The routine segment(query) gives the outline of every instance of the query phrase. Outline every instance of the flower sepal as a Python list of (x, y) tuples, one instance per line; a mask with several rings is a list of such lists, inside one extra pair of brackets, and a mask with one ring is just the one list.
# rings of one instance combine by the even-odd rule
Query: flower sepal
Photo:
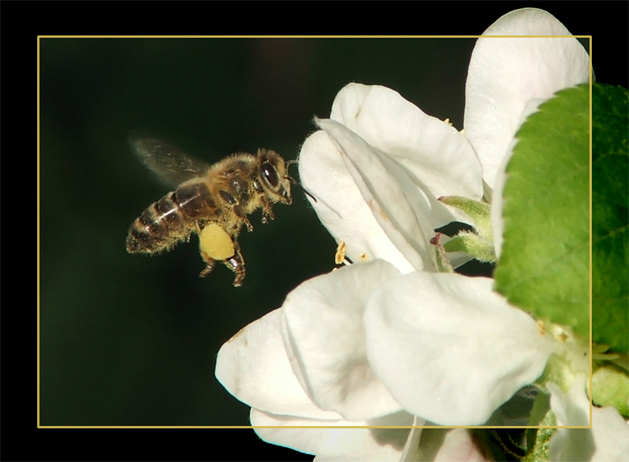
[[(497, 259), (494, 249), (490, 206), (488, 203), (459, 196), (443, 196), (438, 198), (438, 201), (444, 204), (457, 209), (469, 217), (474, 226), (474, 230), (462, 230), (457, 235), (439, 247), (443, 251), (449, 253), (458, 252), (462, 252), (481, 262), (495, 263)], [(438, 245), (438, 240), (433, 239), (431, 243)]]
[(542, 334), (553, 339), (555, 347), (553, 353), (549, 359), (543, 374), (536, 380), (536, 384), (547, 390), (550, 383), (566, 392), (572, 387), (577, 376), (589, 374), (590, 365), (589, 346), (587, 341), (577, 336), (570, 327), (537, 321), (538, 328)]
[(493, 245), (481, 236), (473, 232), (467, 231), (461, 231), (458, 235), (443, 245), (446, 252), (464, 252), (481, 262), (496, 263), (496, 256), (493, 249)]
[(493, 235), (491, 221), (491, 215), (490, 204), (460, 196), (443, 196), (438, 198), (438, 201), (444, 204), (455, 208), (464, 213), (473, 221), (474, 227), (479, 235), (484, 237), (489, 242), (493, 242)]

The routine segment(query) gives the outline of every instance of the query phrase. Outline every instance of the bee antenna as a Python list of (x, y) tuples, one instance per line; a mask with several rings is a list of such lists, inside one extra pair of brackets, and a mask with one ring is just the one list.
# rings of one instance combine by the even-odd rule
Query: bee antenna
[(285, 176), (285, 179), (289, 180), (291, 183), (298, 187), (308, 196), (313, 200), (316, 202), (318, 202), (316, 198), (308, 191), (297, 181), (293, 178), (289, 176)]
[[(313, 200), (316, 202), (318, 202), (315, 196), (314, 196), (308, 191), (297, 181), (293, 178), (289, 176), (286, 176), (285, 178), (298, 187), (308, 196)], [(293, 164), (297, 164), (298, 162), (297, 160), (294, 159), (286, 161), (286, 167), (287, 167)]]

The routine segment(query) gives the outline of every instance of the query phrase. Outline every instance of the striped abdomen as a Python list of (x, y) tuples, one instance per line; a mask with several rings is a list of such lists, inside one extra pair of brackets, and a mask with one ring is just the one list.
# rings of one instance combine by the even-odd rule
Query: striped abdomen
[(128, 253), (155, 253), (168, 250), (180, 241), (189, 239), (190, 234), (198, 229), (197, 222), (213, 221), (219, 219), (220, 211), (211, 195), (205, 182), (200, 180), (185, 183), (176, 190), (166, 195), (156, 202), (150, 205), (130, 227), (126, 243)]

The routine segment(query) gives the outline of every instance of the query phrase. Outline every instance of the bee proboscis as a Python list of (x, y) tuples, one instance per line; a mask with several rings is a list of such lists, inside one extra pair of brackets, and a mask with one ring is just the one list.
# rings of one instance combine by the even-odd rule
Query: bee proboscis
[(292, 204), (291, 183), (295, 181), (287, 175), (285, 160), (273, 150), (259, 149), (256, 155), (242, 152), (233, 154), (211, 166), (189, 156), (176, 146), (155, 137), (132, 131), (129, 136), (130, 143), (142, 162), (162, 180), (176, 188), (148, 207), (130, 226), (125, 247), (129, 253), (158, 254), (172, 249), (177, 243), (188, 240), (193, 233), (200, 236), (200, 254), (206, 265), (199, 275), (203, 277), (210, 273), (218, 260), (235, 273), (234, 287), (241, 286), (245, 277), (245, 263), (237, 239), (243, 224), (250, 232), (254, 229), (247, 216), (259, 208), (262, 208), (262, 224), (274, 218), (272, 204), (280, 202), (288, 205)]

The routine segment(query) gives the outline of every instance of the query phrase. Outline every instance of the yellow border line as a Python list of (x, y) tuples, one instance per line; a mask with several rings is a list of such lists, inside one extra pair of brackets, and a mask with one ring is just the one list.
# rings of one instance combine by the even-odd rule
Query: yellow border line
[(590, 429), (592, 426), (593, 402), (591, 395), (592, 393), (593, 355), (593, 284), (592, 280), (593, 260), (593, 241), (592, 237), (593, 227), (593, 173), (592, 158), (593, 160), (592, 143), (593, 138), (592, 131), (592, 112), (593, 82), (592, 49), (592, 36), (589, 37), (590, 79), (590, 83), (589, 90), (590, 94), (589, 103), (589, 142), (590, 152), (589, 165), (590, 169), (589, 182), (589, 205), (590, 209), (589, 218), (590, 222), (589, 233), (589, 298), (590, 320), (589, 343), (590, 366), (589, 375), (589, 417)]
[(526, 426), (504, 426), (500, 427), (492, 426), (395, 426), (345, 426), (329, 425), (327, 426), (317, 425), (311, 426), (40, 426), (37, 428), (48, 429), (254, 429), (258, 428), (269, 429), (455, 429), (459, 428), (468, 429), (490, 429), (494, 430), (503, 429), (589, 429), (592, 427), (586, 426), (562, 427), (554, 426), (538, 426), (534, 427)]
[(294, 38), (298, 39), (302, 38), (319, 39), (352, 39), (357, 38), (364, 39), (371, 38), (375, 39), (390, 38), (400, 39), (409, 38), (461, 38), (465, 39), (472, 38), (570, 38), (591, 38), (591, 35), (532, 35), (528, 36), (516, 35), (489, 35), (485, 36), (475, 35), (405, 35), (401, 36), (389, 35), (376, 36), (362, 35), (257, 35), (171, 35), (166, 35), (162, 36), (158, 35), (109, 35), (111, 36), (103, 35), (39, 35), (37, 39), (48, 38), (66, 38), (70, 39), (89, 38), (105, 38), (109, 39), (128, 38), (153, 39), (157, 38), (178, 39), (222, 38), (236, 39), (267, 38)]
[(40, 428), (40, 41), (38, 36), (37, 43), (37, 120), (36, 124), (37, 128), (37, 159), (36, 161), (37, 167), (37, 245), (37, 308), (37, 424), (39, 429)]

